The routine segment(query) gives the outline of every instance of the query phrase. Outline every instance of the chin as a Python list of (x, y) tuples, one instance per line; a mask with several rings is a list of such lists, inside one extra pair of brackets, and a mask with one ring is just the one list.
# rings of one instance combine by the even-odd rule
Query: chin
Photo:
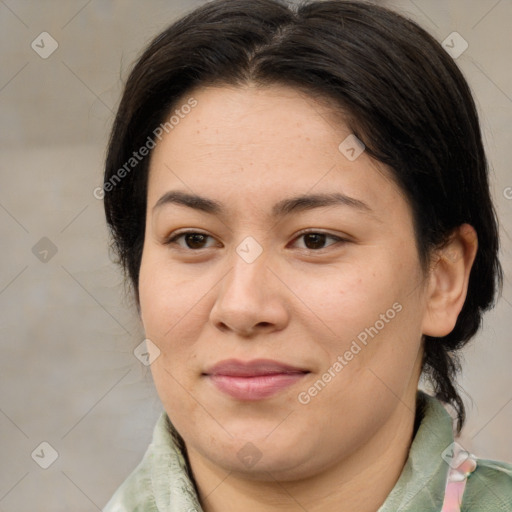
[(248, 433), (244, 437), (235, 435), (220, 446), (206, 445), (203, 453), (211, 462), (227, 471), (235, 473), (247, 479), (262, 481), (291, 481), (311, 476), (320, 471), (324, 464), (317, 460), (318, 469), (314, 467), (313, 459), (315, 454), (318, 455), (318, 450), (313, 446), (309, 447), (304, 444), (305, 435), (299, 435), (297, 429), (292, 433), (284, 430), (280, 436), (266, 435), (271, 430), (265, 429), (263, 436), (260, 431), (252, 436)]

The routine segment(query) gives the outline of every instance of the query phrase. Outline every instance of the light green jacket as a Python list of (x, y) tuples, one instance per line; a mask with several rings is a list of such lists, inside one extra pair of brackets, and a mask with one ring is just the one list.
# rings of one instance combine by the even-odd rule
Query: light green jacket
[[(140, 463), (119, 488), (105, 507), (103, 512), (202, 512), (198, 496), (185, 459), (183, 442), (171, 424), (166, 414), (162, 413), (155, 427), (152, 441)], [(440, 512), (442, 505), (449, 466), (442, 457), (442, 453), (454, 441), (451, 418), (438, 400), (418, 390), (417, 413), (421, 422), (412, 443), (407, 461), (397, 482), (384, 503), (376, 512)], [(462, 504), (462, 512), (512, 512), (512, 465), (507, 463), (477, 459), (477, 468), (468, 478)]]

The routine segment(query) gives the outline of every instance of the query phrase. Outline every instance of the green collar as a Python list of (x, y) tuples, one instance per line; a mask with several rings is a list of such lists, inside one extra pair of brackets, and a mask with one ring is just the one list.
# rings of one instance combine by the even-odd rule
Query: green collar
[[(447, 474), (449, 467), (440, 455), (453, 442), (452, 419), (438, 400), (418, 390), (417, 397), (417, 411), (419, 426), (411, 446), (408, 458), (397, 483), (378, 512), (402, 512), (424, 510), (441, 510)], [(151, 480), (157, 510), (166, 512), (201, 511), (195, 486), (186, 461), (183, 441), (170, 422), (166, 414), (162, 413), (155, 428), (153, 443), (154, 456), (151, 471)]]
[(412, 511), (441, 510), (449, 467), (442, 457), (442, 453), (454, 440), (452, 426), (452, 419), (439, 400), (418, 390), (416, 414), (421, 422), (411, 445), (408, 458), (400, 476), (393, 489), (377, 512), (405, 512)]
[[(188, 465), (183, 441), (172, 425), (167, 415), (163, 411), (154, 429), (153, 439), (141, 462), (118, 489), (104, 509), (104, 512), (202, 512), (197, 493)], [(436, 399), (418, 390), (417, 397), (416, 422), (419, 426), (413, 440), (407, 461), (397, 482), (393, 489), (377, 512), (423, 512), (429, 510), (437, 511), (441, 509), (449, 466), (442, 458), (443, 451), (453, 442), (452, 421), (442, 404)]]

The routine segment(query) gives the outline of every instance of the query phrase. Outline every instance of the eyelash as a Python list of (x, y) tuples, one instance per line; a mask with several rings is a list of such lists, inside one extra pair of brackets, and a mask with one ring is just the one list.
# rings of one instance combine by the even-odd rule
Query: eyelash
[[(338, 243), (345, 243), (350, 240), (324, 232), (320, 231), (308, 230), (310, 231), (303, 231), (298, 233), (294, 240), (309, 234), (314, 234), (323, 235), (336, 241), (336, 243), (319, 249), (315, 249), (301, 248), (301, 250), (307, 251), (318, 252), (322, 251)], [(197, 231), (190, 230), (188, 231), (179, 232), (172, 235), (165, 241), (165, 245), (180, 245), (175, 242), (179, 239), (187, 235), (191, 234), (195, 234), (202, 235), (206, 237), (213, 238), (211, 235)], [(183, 247), (179, 246), (183, 250), (194, 252), (198, 252), (211, 247), (207, 247), (198, 249), (192, 249), (187, 247)]]

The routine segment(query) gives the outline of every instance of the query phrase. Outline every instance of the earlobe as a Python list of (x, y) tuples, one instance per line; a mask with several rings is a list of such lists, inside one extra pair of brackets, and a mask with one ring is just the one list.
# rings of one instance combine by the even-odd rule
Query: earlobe
[(476, 256), (478, 245), (477, 235), (473, 227), (468, 224), (463, 224), (454, 230), (448, 242), (436, 251), (433, 256), (433, 264), (430, 271), (426, 302), (425, 315), (423, 321), (423, 334), (434, 337), (442, 337), (448, 335), (454, 328), (459, 314), (462, 309), (466, 298), (470, 273)]

